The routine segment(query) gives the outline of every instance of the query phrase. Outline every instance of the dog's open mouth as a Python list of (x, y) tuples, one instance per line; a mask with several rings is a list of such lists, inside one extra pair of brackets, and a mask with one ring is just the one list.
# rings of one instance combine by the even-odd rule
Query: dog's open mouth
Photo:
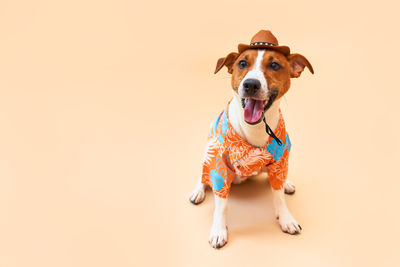
[(256, 124), (260, 122), (262, 120), (264, 111), (264, 106), (266, 105), (267, 101), (268, 100), (258, 100), (251, 98), (242, 98), (242, 105), (244, 109), (244, 118), (247, 123), (252, 124)]
[(245, 121), (249, 124), (255, 124), (260, 123), (264, 116), (264, 113), (272, 104), (277, 96), (277, 92), (273, 91), (269, 94), (269, 95), (268, 99), (264, 100), (259, 100), (252, 98), (243, 98), (241, 99), (243, 108), (244, 108), (244, 117)]

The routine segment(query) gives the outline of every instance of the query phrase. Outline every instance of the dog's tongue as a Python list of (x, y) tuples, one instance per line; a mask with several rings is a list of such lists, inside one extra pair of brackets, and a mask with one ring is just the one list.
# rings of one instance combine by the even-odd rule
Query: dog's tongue
[(263, 103), (265, 101), (260, 100), (256, 100), (251, 98), (249, 98), (245, 106), (244, 111), (244, 118), (246, 121), (250, 123), (254, 123), (258, 121), (261, 117), (264, 110)]

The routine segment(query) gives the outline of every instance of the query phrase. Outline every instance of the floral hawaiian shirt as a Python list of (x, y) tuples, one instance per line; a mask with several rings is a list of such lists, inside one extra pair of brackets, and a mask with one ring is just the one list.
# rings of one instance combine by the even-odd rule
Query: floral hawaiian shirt
[(291, 145), (288, 135), (285, 129), (285, 124), (281, 112), (279, 121), (277, 127), (274, 131), (275, 135), (281, 140), (282, 145), (279, 145), (275, 139), (269, 137), (266, 145), (262, 147), (256, 147), (251, 145), (244, 140), (235, 132), (228, 119), (228, 106), (217, 118), (212, 125), (210, 132), (203, 162), (202, 183), (207, 184), (212, 188), (215, 194), (222, 198), (226, 198), (229, 193), (232, 182), (236, 174), (242, 177), (248, 177), (256, 175), (266, 166), (271, 187), (277, 190), (282, 189), (286, 179), (288, 170), (288, 158)]

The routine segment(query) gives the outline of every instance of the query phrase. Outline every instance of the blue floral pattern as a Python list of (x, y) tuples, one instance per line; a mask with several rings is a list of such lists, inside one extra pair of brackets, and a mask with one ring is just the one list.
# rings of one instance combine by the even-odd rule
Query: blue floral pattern
[(211, 133), (214, 137), (216, 135), (216, 131), (218, 127), (219, 122), (221, 117), (221, 113), (212, 124), (210, 135)]
[(222, 144), (224, 143), (226, 132), (227, 132), (229, 128), (228, 124), (228, 120), (227, 115), (225, 110), (222, 114), (222, 116), (223, 118), (221, 127), (222, 135), (219, 135), (218, 137), (218, 141)]
[(220, 174), (216, 173), (218, 172), (214, 169), (210, 171), (211, 181), (213, 188), (213, 190), (217, 191), (221, 190), (221, 189), (224, 185), (224, 179)]
[(279, 161), (283, 154), (285, 149), (288, 149), (290, 152), (291, 147), (291, 143), (289, 138), (287, 134), (285, 136), (286, 143), (281, 145), (280, 146), (274, 138), (271, 143), (268, 144), (266, 148), (268, 152), (272, 155), (275, 161)]
[(229, 129), (228, 124), (228, 120), (227, 115), (225, 110), (223, 114), (222, 130), (222, 135), (225, 136), (228, 129)]

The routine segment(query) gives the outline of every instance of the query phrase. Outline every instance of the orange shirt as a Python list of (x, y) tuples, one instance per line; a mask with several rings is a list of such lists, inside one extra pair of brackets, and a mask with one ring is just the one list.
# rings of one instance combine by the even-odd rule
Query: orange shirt
[(248, 177), (256, 175), (266, 166), (271, 186), (277, 190), (282, 189), (287, 176), (288, 168), (288, 158), (291, 145), (289, 138), (286, 132), (283, 118), (281, 112), (279, 121), (277, 127), (274, 131), (275, 135), (281, 140), (282, 145), (278, 144), (275, 139), (269, 137), (266, 145), (262, 147), (256, 147), (251, 145), (244, 140), (235, 132), (228, 119), (228, 106), (217, 118), (212, 125), (209, 136), (203, 162), (202, 183), (207, 184), (212, 188), (215, 194), (222, 198), (226, 198), (229, 193), (231, 184), (236, 174), (242, 177)]

